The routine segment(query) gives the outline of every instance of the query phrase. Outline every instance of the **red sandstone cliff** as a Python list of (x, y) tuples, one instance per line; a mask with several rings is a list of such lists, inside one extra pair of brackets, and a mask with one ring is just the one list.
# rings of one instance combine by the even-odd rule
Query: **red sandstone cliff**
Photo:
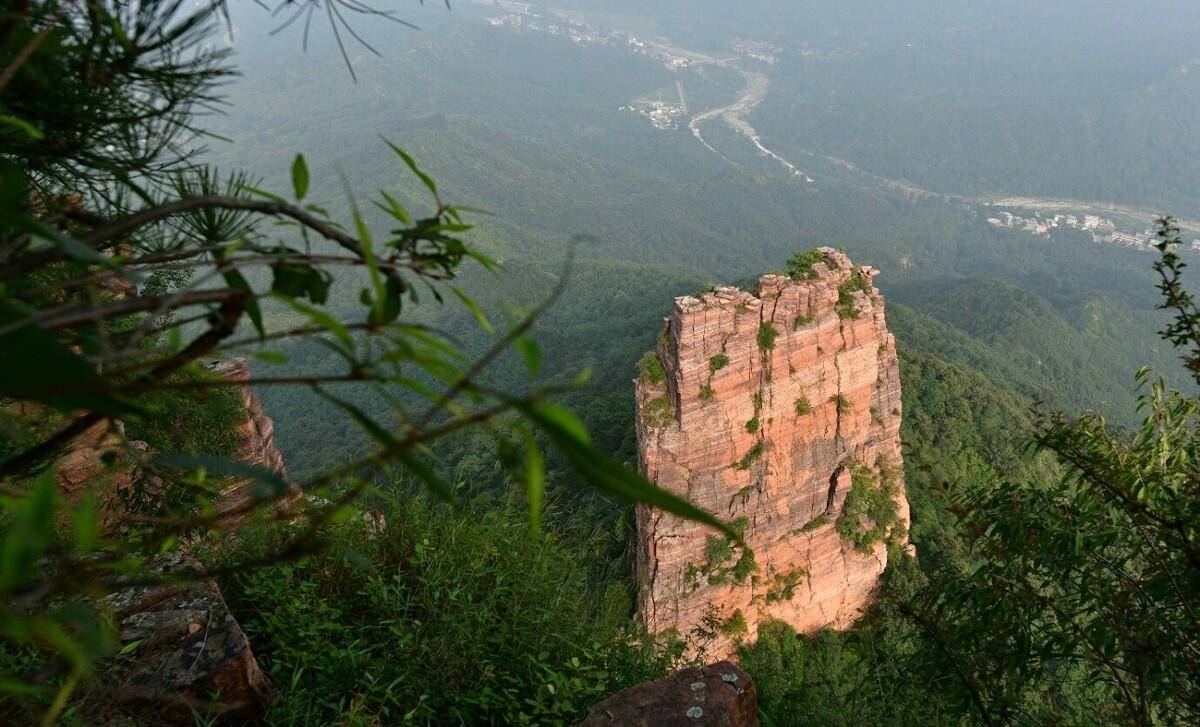
[(801, 631), (848, 626), (869, 602), (887, 557), (885, 538), (905, 541), (908, 510), (900, 474), (900, 380), (893, 338), (885, 326), (883, 301), (871, 282), (875, 270), (854, 267), (845, 254), (823, 247), (819, 259), (799, 281), (779, 274), (760, 277), (757, 296), (727, 286), (697, 297), (679, 296), (659, 338), (656, 361), (648, 359), (636, 384), (639, 461), (645, 476), (741, 527), (754, 558), (731, 547), (706, 528), (642, 506), (637, 512), (640, 613), (651, 632), (673, 629), (686, 636), (699, 627), (717, 631), (710, 652), (729, 653), (739, 632), (753, 638), (762, 619), (779, 618)]
[[(247, 417), (238, 425), (239, 445), (236, 457), (239, 461), (278, 473), (286, 479), (287, 475), (284, 460), (274, 441), (274, 422), (264, 411), (260, 398), (249, 386), (250, 372), (245, 358), (240, 357), (212, 364), (208, 367), (211, 372), (240, 385), (239, 390)], [(251, 497), (251, 480), (243, 478), (233, 478), (222, 488), (221, 497), (217, 505), (218, 510), (225, 511), (245, 504)], [(280, 504), (284, 508), (300, 495), (299, 490), (294, 487), (292, 493)]]

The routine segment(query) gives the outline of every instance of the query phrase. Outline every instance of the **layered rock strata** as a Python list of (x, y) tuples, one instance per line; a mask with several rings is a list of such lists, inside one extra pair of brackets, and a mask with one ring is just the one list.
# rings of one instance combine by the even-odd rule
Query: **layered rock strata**
[[(277, 473), (287, 480), (287, 472), (283, 456), (275, 444), (273, 420), (265, 413), (260, 399), (250, 386), (250, 372), (245, 358), (240, 357), (218, 362), (207, 367), (211, 372), (239, 385), (238, 389), (246, 416), (237, 426), (239, 445), (235, 458), (244, 463)], [(248, 478), (231, 478), (222, 489), (217, 508), (221, 511), (229, 511), (247, 505), (253, 496), (253, 482)], [(277, 506), (284, 509), (300, 495), (299, 489), (293, 487)]]
[(901, 389), (894, 340), (886, 326), (883, 300), (872, 283), (876, 270), (855, 267), (843, 253), (823, 247), (793, 277), (771, 274), (760, 277), (756, 295), (727, 286), (696, 296), (678, 297), (660, 335), (656, 351), (643, 360), (636, 388), (639, 464), (646, 477), (740, 527), (751, 554), (714, 535), (712, 530), (641, 505), (637, 513), (640, 614), (651, 632), (670, 630), (706, 641), (709, 655), (730, 655), (737, 638), (754, 638), (759, 622), (779, 618), (802, 632), (850, 625), (870, 601), (886, 561), (888, 540), (905, 542), (908, 513), (900, 470)]

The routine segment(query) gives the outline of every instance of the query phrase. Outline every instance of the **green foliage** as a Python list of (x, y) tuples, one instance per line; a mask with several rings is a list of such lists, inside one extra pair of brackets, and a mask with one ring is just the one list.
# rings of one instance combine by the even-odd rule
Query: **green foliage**
[[(665, 673), (678, 660), (679, 650), (662, 650), (631, 627), (629, 594), (620, 568), (594, 575), (594, 543), (530, 535), (522, 514), (480, 508), (461, 518), (417, 500), (393, 502), (383, 512), (387, 523), (380, 531), (356, 518), (330, 529), (328, 550), (302, 563), (274, 565), (264, 570), (228, 573), (220, 583), (228, 601), (274, 681), (284, 687), (267, 720), (273, 724), (392, 723), (408, 720), (426, 723), (574, 724), (593, 703), (621, 688)], [(241, 551), (269, 553), (280, 532), (229, 547), (210, 556), (213, 565), (236, 561)]]
[(646, 352), (638, 362), (637, 369), (641, 378), (646, 381), (653, 384), (662, 384), (665, 380), (665, 370), (656, 348)]
[(757, 335), (757, 343), (760, 351), (764, 353), (773, 349), (779, 332), (770, 322), (764, 321), (760, 323)]
[(765, 601), (768, 605), (791, 600), (795, 597), (796, 589), (806, 581), (809, 573), (804, 569), (797, 569), (784, 573), (777, 573), (770, 578), (765, 596)]
[(723, 354), (716, 354), (709, 359), (709, 370), (710, 374), (714, 374), (728, 365), (729, 361), (728, 357)]
[(764, 445), (762, 441), (758, 441), (751, 447), (735, 465), (736, 469), (744, 470), (749, 469), (750, 466), (760, 458), (764, 450)]
[(835, 309), (839, 317), (845, 319), (856, 319), (862, 314), (856, 305), (856, 293), (861, 292), (869, 295), (872, 291), (872, 286), (870, 280), (859, 268), (855, 268), (848, 279), (838, 286), (838, 298)]
[(823, 263), (832, 270), (837, 270), (837, 264), (817, 248), (813, 248), (796, 252), (787, 264), (787, 273), (795, 280), (815, 279), (817, 274), (813, 267), (818, 263)]
[(800, 532), (805, 533), (813, 531), (827, 525), (830, 521), (829, 515), (822, 513), (807, 521), (799, 530)]
[(745, 427), (746, 431), (753, 434), (758, 431), (760, 425), (759, 418), (756, 416), (749, 420), (745, 423)]
[(706, 537), (705, 553), (706, 563), (708, 570), (715, 570), (719, 568), (732, 558), (733, 551), (731, 545), (727, 539), (712, 535)]
[(795, 400), (794, 405), (796, 416), (802, 416), (810, 414), (813, 412), (812, 405), (806, 396), (801, 396)]
[(663, 394), (646, 401), (642, 408), (642, 420), (648, 426), (655, 428), (666, 427), (675, 421), (674, 411), (667, 395)]
[(794, 331), (813, 322), (813, 318), (811, 315), (800, 314), (795, 316), (792, 323), (792, 330)]
[[(235, 455), (239, 440), (238, 428), (246, 421), (248, 415), (238, 389), (226, 387), (193, 388), (166, 389), (150, 393), (140, 402), (149, 414), (130, 418), (126, 423), (126, 434), (130, 439), (145, 441), (155, 454), (207, 454), (223, 457)], [(213, 377), (196, 374), (181, 374), (173, 380), (180, 382), (209, 380)]]
[(852, 408), (853, 404), (847, 397), (841, 394), (834, 394), (829, 398), (829, 402), (834, 404), (836, 409), (840, 413), (848, 413)]
[(737, 637), (744, 636), (748, 631), (748, 625), (744, 615), (740, 609), (735, 609), (733, 613), (722, 623), (721, 628), (722, 632), (731, 637)]
[(835, 524), (835, 529), (842, 538), (851, 542), (859, 552), (869, 553), (875, 545), (893, 534), (893, 529), (898, 523), (896, 498), (898, 494), (898, 471), (885, 465), (877, 472), (862, 463), (855, 463), (851, 468), (851, 486)]
[(703, 384), (699, 391), (699, 399), (703, 401), (711, 400), (715, 393), (710, 384)]

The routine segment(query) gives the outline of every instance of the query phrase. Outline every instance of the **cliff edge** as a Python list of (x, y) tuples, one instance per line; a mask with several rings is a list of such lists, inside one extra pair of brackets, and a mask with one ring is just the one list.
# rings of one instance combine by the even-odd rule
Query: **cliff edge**
[(650, 632), (674, 630), (683, 636), (707, 634), (709, 654), (731, 654), (737, 637), (754, 638), (761, 621), (780, 618), (802, 632), (849, 626), (870, 602), (887, 559), (887, 541), (907, 543), (908, 506), (904, 493), (900, 442), (901, 392), (895, 342), (886, 325), (883, 299), (873, 285), (874, 269), (854, 266), (845, 255), (829, 247), (798, 254), (785, 275), (769, 274), (759, 278), (757, 295), (726, 286), (700, 295), (678, 297), (655, 347), (641, 362), (636, 387), (639, 464), (646, 477), (740, 527), (749, 550), (743, 551), (704, 527), (640, 505), (637, 512), (639, 611)]

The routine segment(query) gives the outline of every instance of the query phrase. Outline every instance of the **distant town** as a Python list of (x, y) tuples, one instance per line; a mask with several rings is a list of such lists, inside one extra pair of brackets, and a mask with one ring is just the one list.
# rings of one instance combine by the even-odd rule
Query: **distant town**
[[(1157, 239), (1156, 232), (1152, 229), (1133, 231), (1119, 229), (1113, 220), (1097, 215), (1087, 214), (1056, 214), (1052, 216), (1033, 213), (1022, 216), (1006, 210), (993, 210), (994, 215), (986, 218), (987, 223), (995, 227), (1022, 230), (1034, 235), (1048, 237), (1056, 229), (1072, 229), (1086, 232), (1090, 232), (1093, 242), (1122, 245), (1136, 249), (1151, 251)], [(1193, 239), (1189, 247), (1200, 252), (1200, 239)]]

